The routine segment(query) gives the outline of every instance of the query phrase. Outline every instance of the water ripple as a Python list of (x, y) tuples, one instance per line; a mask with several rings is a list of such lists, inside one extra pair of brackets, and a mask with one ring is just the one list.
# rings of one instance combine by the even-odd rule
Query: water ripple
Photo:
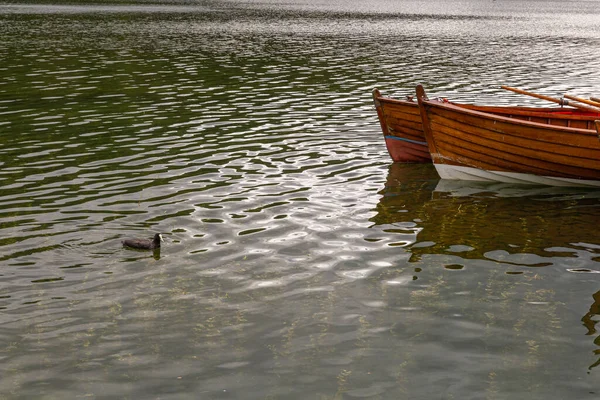
[[(376, 85), (390, 95), (403, 96), (422, 82), (432, 94), (485, 104), (543, 104), (499, 90), (501, 83), (559, 96), (566, 92), (590, 97), (599, 86), (597, 10), (586, 2), (578, 13), (548, 4), (545, 11), (532, 2), (453, 2), (453, 8), (438, 2), (249, 2), (173, 2), (168, 5), (4, 5), (0, 10), (0, 221), (0, 354), (8, 375), (0, 377), (0, 391), (22, 399), (49, 396), (72, 398), (84, 394), (123, 397), (298, 397), (434, 397), (441, 392), (463, 398), (501, 388), (527, 387), (529, 397), (585, 397), (598, 386), (592, 375), (579, 374), (593, 363), (595, 279), (600, 250), (594, 224), (599, 215), (598, 192), (516, 188), (504, 185), (450, 185), (439, 182), (431, 165), (390, 165), (369, 93)], [(149, 253), (122, 249), (121, 238), (148, 235), (161, 231), (166, 241), (159, 252)], [(569, 369), (539, 369), (539, 365), (569, 365)], [(556, 388), (555, 381), (580, 383)]]

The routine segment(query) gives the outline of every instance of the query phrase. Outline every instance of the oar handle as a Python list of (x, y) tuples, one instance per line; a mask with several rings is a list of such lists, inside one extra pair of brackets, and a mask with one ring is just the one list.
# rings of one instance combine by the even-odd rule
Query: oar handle
[(586, 104), (596, 107), (600, 107), (600, 102), (595, 101), (593, 100), (589, 100), (582, 98), (565, 94), (564, 97), (568, 99), (573, 100)]
[(600, 98), (590, 97), (590, 100), (600, 103)]
[(529, 92), (524, 90), (503, 85), (501, 88), (510, 91), (520, 94), (522, 94), (541, 99), (556, 103), (562, 105), (566, 105), (569, 103), (564, 101), (564, 99), (559, 99), (531, 92)]
[(600, 108), (586, 106), (581, 104), (573, 103), (569, 103), (568, 101), (561, 98), (559, 99), (535, 93), (529, 92), (524, 90), (502, 85), (501, 88), (507, 90), (517, 93), (522, 94), (541, 99), (556, 103), (562, 105), (560, 106), (568, 105), (582, 110), (594, 112), (600, 112)]

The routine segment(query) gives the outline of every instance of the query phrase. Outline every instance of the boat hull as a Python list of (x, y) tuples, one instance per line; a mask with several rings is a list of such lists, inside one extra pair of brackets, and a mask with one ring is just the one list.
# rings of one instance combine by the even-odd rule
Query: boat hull
[(373, 93), (373, 97), (382, 131), (388, 152), (394, 162), (417, 163), (430, 163), (431, 159), (423, 131), (422, 122), (417, 102), (411, 101), (406, 101), (386, 98), (382, 97), (379, 91), (376, 88)]
[(427, 144), (424, 140), (420, 141), (394, 136), (385, 136), (385, 141), (386, 147), (390, 156), (394, 162), (415, 163), (431, 163), (431, 158), (427, 145)]
[(540, 176), (531, 174), (502, 171), (485, 170), (477, 168), (461, 166), (438, 164), (433, 164), (441, 179), (452, 180), (481, 181), (479, 182), (498, 182), (520, 184), (558, 186), (562, 186), (571, 187), (575, 186), (590, 187), (600, 187), (600, 180), (575, 179), (547, 176)]
[(451, 104), (427, 100), (421, 88), (418, 92), (419, 105), (423, 122), (424, 132), (431, 156), (437, 171), (443, 179), (453, 179), (538, 184), (558, 186), (600, 186), (600, 142), (595, 131), (591, 129), (580, 129), (520, 120), (463, 108)]

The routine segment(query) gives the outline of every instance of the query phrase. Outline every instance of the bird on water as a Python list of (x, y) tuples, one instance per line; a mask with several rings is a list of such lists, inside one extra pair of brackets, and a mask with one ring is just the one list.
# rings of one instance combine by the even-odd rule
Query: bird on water
[(152, 239), (126, 239), (122, 241), (123, 246), (126, 247), (138, 249), (160, 249), (161, 243), (164, 239), (160, 233), (156, 233)]

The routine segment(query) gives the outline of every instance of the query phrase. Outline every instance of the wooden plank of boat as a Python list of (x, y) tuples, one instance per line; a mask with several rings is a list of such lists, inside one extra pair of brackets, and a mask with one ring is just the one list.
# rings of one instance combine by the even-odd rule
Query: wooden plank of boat
[(434, 165), (442, 179), (453, 179), (553, 185), (558, 186), (600, 186), (600, 142), (594, 130), (560, 126), (522, 120), (462, 107), (452, 104), (428, 100), (421, 85), (417, 89), (417, 97), (425, 135)]
[[(420, 112), (416, 101), (395, 99), (382, 96), (378, 89), (373, 89), (373, 98), (388, 152), (394, 162), (410, 162), (415, 163), (432, 162), (424, 135)], [(600, 118), (600, 114), (562, 107), (558, 108), (499, 106), (483, 106), (452, 103), (460, 107), (501, 115), (513, 118), (555, 125), (586, 129), (593, 129), (593, 120)]]

